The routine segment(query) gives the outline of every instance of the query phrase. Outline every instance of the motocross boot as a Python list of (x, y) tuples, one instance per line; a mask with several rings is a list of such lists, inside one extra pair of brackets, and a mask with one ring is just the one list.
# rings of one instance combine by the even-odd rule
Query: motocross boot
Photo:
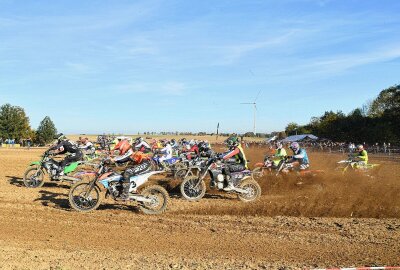
[(226, 177), (227, 183), (228, 185), (222, 190), (227, 191), (231, 191), (235, 189), (235, 188), (231, 180), (231, 176), (227, 175)]

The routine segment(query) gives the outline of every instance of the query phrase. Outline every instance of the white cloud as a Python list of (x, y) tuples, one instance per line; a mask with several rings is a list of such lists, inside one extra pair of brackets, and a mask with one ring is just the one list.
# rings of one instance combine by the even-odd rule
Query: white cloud
[(324, 59), (320, 59), (313, 62), (304, 66), (304, 67), (318, 70), (320, 72), (324, 72), (335, 73), (347, 70), (352, 68), (369, 64), (374, 63), (389, 61), (400, 57), (400, 44), (389, 49), (385, 47), (376, 49), (371, 51), (360, 53), (349, 54), (341, 55), (336, 55), (332, 57)]
[(181, 96), (185, 94), (187, 90), (187, 88), (184, 83), (175, 81), (166, 81), (168, 82), (156, 83), (135, 83), (120, 85), (116, 86), (116, 90), (121, 93), (133, 93), (154, 94), (158, 94), (166, 96)]

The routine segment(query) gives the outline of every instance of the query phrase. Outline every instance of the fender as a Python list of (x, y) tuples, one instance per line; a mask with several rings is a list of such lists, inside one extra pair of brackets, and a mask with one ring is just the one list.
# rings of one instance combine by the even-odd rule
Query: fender
[(41, 164), (41, 162), (37, 161), (33, 162), (31, 162), (29, 166), (33, 166), (37, 165), (40, 166)]
[(261, 163), (256, 163), (255, 166), (255, 168), (260, 167), (264, 167), (264, 163), (263, 163), (259, 162)]
[(64, 174), (68, 174), (72, 172), (77, 168), (80, 163), (78, 162), (74, 162), (70, 164), (64, 168)]

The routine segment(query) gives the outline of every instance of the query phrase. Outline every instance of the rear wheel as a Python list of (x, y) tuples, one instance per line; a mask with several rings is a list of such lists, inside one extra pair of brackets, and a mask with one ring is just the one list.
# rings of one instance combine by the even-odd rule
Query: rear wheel
[(204, 181), (195, 176), (189, 176), (184, 179), (180, 186), (181, 195), (187, 200), (192, 201), (198, 201), (203, 198), (206, 192), (206, 185)]
[(145, 197), (146, 198), (151, 200), (151, 202), (143, 202), (140, 206), (141, 211), (146, 214), (153, 215), (161, 214), (165, 212), (167, 208), (169, 201), (169, 197), (168, 192), (162, 187), (157, 185), (153, 185), (145, 188), (141, 191), (141, 195)]
[(44, 183), (44, 172), (38, 167), (30, 167), (25, 173), (23, 179), (24, 185), (29, 188), (35, 188), (42, 187)]
[(247, 193), (243, 193), (238, 195), (238, 197), (241, 201), (246, 202), (251, 202), (257, 200), (261, 195), (261, 188), (258, 183), (254, 180), (250, 179), (246, 180), (245, 180), (240, 183), (239, 188), (243, 189), (247, 191)]
[(71, 187), (69, 194), (69, 202), (71, 207), (76, 210), (80, 212), (88, 212), (97, 209), (101, 202), (100, 188), (95, 184), (89, 193), (90, 183), (86, 182), (78, 182)]

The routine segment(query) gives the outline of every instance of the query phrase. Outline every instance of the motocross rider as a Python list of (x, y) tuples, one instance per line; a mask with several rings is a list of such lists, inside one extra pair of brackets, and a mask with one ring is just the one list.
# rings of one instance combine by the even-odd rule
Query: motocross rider
[(89, 155), (94, 154), (96, 149), (95, 148), (92, 142), (90, 142), (88, 138), (80, 138), (80, 144), (79, 148), (84, 154)]
[(368, 163), (368, 154), (366, 150), (365, 151), (363, 144), (362, 146), (361, 144), (357, 146), (357, 152), (355, 157), (354, 158), (357, 162), (356, 167), (365, 167)]
[(113, 151), (120, 150), (119, 155), (111, 159), (111, 162), (113, 162), (121, 164), (127, 162), (132, 161), (134, 162), (134, 166), (124, 171), (123, 177), (122, 188), (123, 188), (121, 196), (122, 199), (125, 199), (129, 197), (130, 181), (130, 177), (137, 175), (142, 174), (151, 170), (151, 163), (149, 157), (142, 152), (138, 151), (134, 152), (132, 147), (128, 140), (123, 139), (116, 145)]
[(135, 147), (134, 145), (135, 150), (140, 151), (144, 153), (148, 153), (152, 151), (152, 147), (141, 137), (137, 137), (135, 141)]
[(179, 149), (180, 147), (178, 143), (175, 139), (172, 139), (171, 142), (171, 146), (173, 150), (174, 155), (178, 156), (179, 155), (180, 149)]
[(205, 157), (210, 158), (213, 153), (211, 147), (207, 141), (203, 141), (205, 142), (201, 142), (198, 144), (199, 152), (201, 157)]
[(159, 159), (160, 164), (163, 169), (164, 167), (164, 161), (165, 161), (172, 158), (173, 154), (173, 150), (171, 145), (169, 141), (164, 139), (163, 144), (164, 147), (159, 151), (162, 155)]
[[(132, 153), (129, 157), (129, 159), (134, 162), (134, 166), (129, 168), (125, 171), (123, 175), (122, 190), (121, 199), (125, 199), (129, 198), (129, 192), (131, 185), (130, 177), (131, 179), (131, 177), (146, 173), (147, 172), (151, 171), (151, 162), (149, 157), (145, 154), (142, 152), (138, 151), (134, 153)], [(133, 180), (132, 183), (134, 189), (136, 185), (136, 184)], [(114, 160), (111, 161), (115, 161), (115, 158)]]
[(134, 152), (131, 145), (127, 139), (120, 139), (118, 143), (112, 150), (112, 152), (119, 150), (119, 155), (113, 159), (114, 162), (119, 163), (123, 163), (127, 162), (131, 160), (130, 157), (133, 153)]
[(199, 148), (197, 144), (196, 144), (194, 140), (191, 140), (189, 143), (190, 148), (188, 149), (183, 149), (182, 152), (185, 153), (188, 159), (194, 158), (198, 156), (199, 154)]
[(233, 136), (228, 138), (226, 142), (229, 148), (228, 152), (222, 154), (221, 158), (225, 161), (226, 165), (223, 169), (222, 173), (226, 176), (228, 186), (223, 189), (226, 191), (230, 191), (234, 189), (234, 186), (232, 182), (231, 176), (231, 172), (238, 172), (243, 171), (247, 169), (247, 160), (242, 147), (241, 147), (237, 137)]
[(281, 162), (283, 162), (287, 155), (287, 153), (281, 142), (277, 142), (275, 143), (276, 151), (273, 157), (273, 164), (275, 168), (278, 168)]
[(309, 159), (307, 153), (305, 149), (301, 148), (298, 142), (293, 142), (292, 144), (291, 142), (290, 148), (293, 152), (293, 156), (286, 162), (294, 164), (299, 164), (299, 170), (306, 170), (310, 167), (309, 163)]
[(71, 155), (67, 155), (59, 164), (58, 171), (58, 175), (63, 175), (64, 173), (63, 171), (66, 165), (70, 163), (78, 161), (82, 159), (83, 155), (81, 151), (76, 143), (68, 139), (61, 133), (56, 136), (57, 142), (57, 144), (53, 146), (48, 151), (52, 151), (54, 155), (69, 153)]

